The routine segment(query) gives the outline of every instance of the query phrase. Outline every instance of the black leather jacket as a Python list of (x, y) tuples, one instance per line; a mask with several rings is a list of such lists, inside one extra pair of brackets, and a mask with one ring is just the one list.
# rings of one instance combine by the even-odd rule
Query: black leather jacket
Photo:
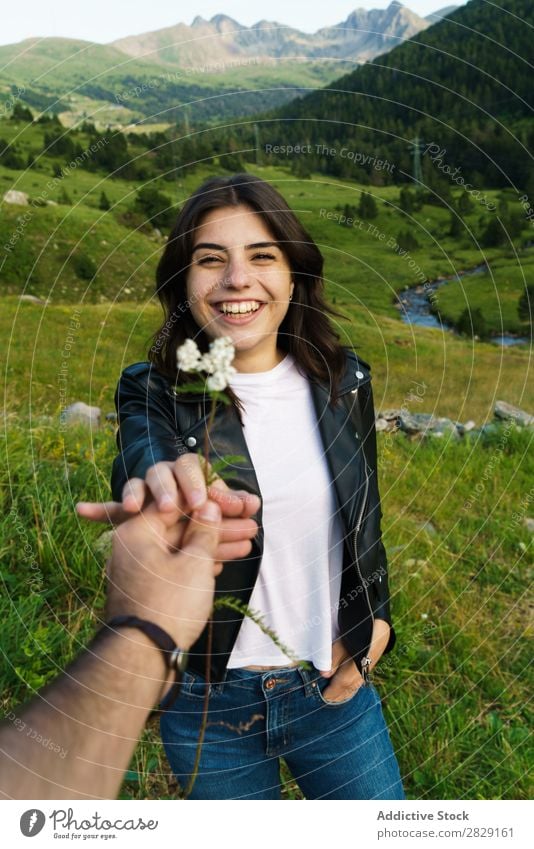
[[(340, 635), (359, 668), (369, 646), (374, 618), (384, 619), (391, 625), (387, 571), (387, 558), (381, 537), (380, 519), (382, 515), (378, 485), (375, 418), (370, 365), (348, 348), (346, 370), (340, 385), (340, 397), (335, 407), (330, 404), (328, 390), (323, 384), (310, 380), (320, 433), (333, 481), (345, 540), (343, 570), (338, 612)], [(206, 418), (200, 395), (174, 394), (172, 383), (147, 362), (133, 364), (122, 373), (115, 396), (119, 425), (117, 440), (120, 453), (112, 466), (112, 496), (120, 501), (123, 486), (130, 477), (144, 477), (149, 467), (162, 460), (173, 460), (186, 451), (203, 450)], [(210, 462), (225, 455), (241, 455), (246, 460), (232, 467), (230, 486), (261, 495), (236, 408), (231, 405), (219, 405), (211, 432)], [(259, 529), (249, 556), (234, 562), (217, 578), (216, 596), (235, 596), (247, 605), (257, 577), (263, 551), (263, 532), (260, 509), (257, 518)], [(242, 620), (242, 614), (219, 606), (214, 615), (211, 680), (222, 681)], [(206, 629), (190, 651), (189, 666), (201, 674), (205, 673)], [(395, 634), (392, 628), (386, 652), (394, 648)]]

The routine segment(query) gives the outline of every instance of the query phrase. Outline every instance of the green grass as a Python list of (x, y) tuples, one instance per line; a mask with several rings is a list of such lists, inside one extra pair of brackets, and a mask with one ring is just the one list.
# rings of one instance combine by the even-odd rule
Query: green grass
[[(529, 708), (528, 590), (532, 563), (531, 537), (516, 516), (530, 513), (525, 496), (532, 482), (532, 431), (510, 430), (502, 452), (496, 439), (488, 436), (483, 443), (411, 442), (404, 437), (379, 435), (380, 481), (384, 513), (383, 530), (390, 566), (397, 649), (383, 660), (375, 677), (410, 798), (528, 798)], [(82, 429), (60, 434), (54, 422), (29, 428), (21, 422), (11, 424), (2, 443), (1, 529), (3, 653), (1, 680), (3, 711), (7, 711), (57, 674), (89, 639), (103, 610), (103, 558), (95, 543), (102, 529), (79, 521), (73, 509), (76, 500), (105, 496), (110, 464), (115, 452), (113, 427), (107, 426), (92, 435)], [(121, 793), (124, 798), (173, 798), (177, 793), (154, 723), (142, 735)], [(301, 796), (286, 769), (286, 799)], [(418, 528), (423, 520), (432, 521), (434, 535)]]
[(526, 256), (514, 264), (509, 261), (499, 260), (492, 264), (490, 273), (451, 282), (438, 291), (436, 301), (443, 320), (452, 323), (456, 321), (465, 308), (471, 310), (479, 308), (485, 317), (489, 332), (501, 333), (505, 331), (520, 334), (529, 335), (527, 322), (521, 321), (518, 316), (517, 307), (519, 297), (533, 277), (534, 267), (534, 257)]
[[(5, 366), (0, 375), (5, 406), (8, 411), (32, 416), (58, 414), (61, 402), (59, 376), (67, 378), (67, 403), (80, 400), (101, 406), (105, 413), (113, 409), (113, 393), (121, 369), (132, 362), (146, 359), (151, 333), (158, 327), (161, 311), (153, 302), (64, 305), (41, 305), (22, 302), (13, 296), (0, 299), (0, 332), (5, 340)], [(343, 308), (347, 318), (336, 325), (343, 343), (356, 345), (357, 350), (373, 367), (376, 410), (405, 405), (413, 412), (432, 412), (462, 421), (472, 418), (479, 424), (492, 419), (495, 401), (500, 399), (534, 412), (534, 394), (529, 384), (529, 351), (512, 347), (504, 351), (489, 343), (468, 343), (459, 337), (424, 328), (414, 329), (394, 319), (374, 316), (356, 304)], [(63, 356), (66, 343), (70, 345), (67, 360)], [(59, 374), (67, 362), (65, 375)]]

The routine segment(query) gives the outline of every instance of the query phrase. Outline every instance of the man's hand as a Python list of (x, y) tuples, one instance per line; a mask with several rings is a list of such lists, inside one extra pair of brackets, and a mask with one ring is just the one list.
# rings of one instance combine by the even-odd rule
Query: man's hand
[[(364, 682), (363, 677), (349, 653), (345, 648), (340, 638), (332, 644), (332, 669), (320, 672), (321, 676), (331, 678), (330, 682), (321, 694), (327, 701), (342, 701), (349, 698)], [(388, 623), (383, 620), (375, 619), (371, 643), (368, 653), (372, 661), (369, 667), (370, 671), (374, 668), (384, 651), (389, 639), (390, 627)]]
[(247, 492), (230, 489), (222, 479), (218, 479), (206, 489), (198, 455), (187, 454), (173, 462), (161, 462), (148, 469), (146, 481), (136, 477), (127, 482), (122, 492), (123, 502), (79, 502), (76, 508), (79, 515), (92, 521), (110, 523), (116, 526), (137, 514), (151, 503), (155, 503), (162, 515), (175, 515), (177, 510), (180, 516), (186, 517), (191, 510), (203, 505), (207, 498), (219, 504), (222, 514), (221, 536), (216, 559), (221, 562), (245, 556), (250, 552), (250, 541), (256, 535), (258, 528), (252, 517), (258, 512), (261, 503), (259, 497)]
[[(161, 513), (153, 502), (140, 514), (123, 523), (114, 533), (112, 554), (107, 566), (108, 592), (106, 619), (127, 613), (156, 623), (171, 635), (179, 647), (188, 650), (203, 630), (212, 607), (216, 576), (223, 567), (214, 561), (219, 548), (221, 513), (219, 505), (209, 499), (200, 510), (193, 511), (191, 519), (186, 522), (178, 521), (181, 514), (176, 507), (173, 512)], [(241, 544), (250, 548), (250, 542)]]

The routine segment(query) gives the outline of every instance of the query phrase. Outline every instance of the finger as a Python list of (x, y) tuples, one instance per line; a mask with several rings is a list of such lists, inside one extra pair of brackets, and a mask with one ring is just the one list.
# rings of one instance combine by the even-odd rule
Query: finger
[(129, 513), (135, 513), (141, 510), (145, 501), (147, 491), (145, 483), (141, 478), (132, 478), (124, 485), (122, 492), (122, 503), (125, 510)]
[(76, 505), (76, 511), (78, 515), (88, 520), (107, 524), (118, 525), (131, 517), (131, 514), (127, 513), (121, 503), (112, 501), (110, 502), (78, 502)]
[(258, 525), (253, 519), (229, 519), (223, 518), (221, 524), (221, 542), (232, 542), (244, 539), (253, 539), (256, 535), (258, 531)]
[(208, 491), (210, 499), (216, 501), (220, 506), (224, 517), (244, 517), (249, 518), (257, 513), (261, 505), (261, 501), (258, 496), (242, 490), (233, 490), (229, 488), (224, 484), (224, 488), (219, 486), (217, 482), (210, 486)]
[(150, 467), (147, 472), (145, 481), (147, 486), (156, 502), (160, 511), (172, 513), (175, 509), (182, 507), (183, 503), (180, 498), (176, 479), (173, 470), (173, 464), (162, 462)]
[(209, 499), (203, 507), (194, 512), (187, 526), (179, 556), (187, 556), (198, 559), (199, 563), (211, 562), (213, 568), (220, 537), (221, 512), (219, 506)]
[(195, 453), (190, 452), (179, 457), (174, 464), (173, 471), (176, 480), (180, 489), (184, 496), (187, 503), (191, 509), (196, 509), (203, 505), (207, 499), (207, 490), (202, 468), (201, 468), (199, 456)]
[(216, 555), (218, 559), (224, 562), (241, 558), (248, 556), (252, 549), (252, 543), (248, 540), (242, 540), (230, 543), (221, 543), (218, 545)]

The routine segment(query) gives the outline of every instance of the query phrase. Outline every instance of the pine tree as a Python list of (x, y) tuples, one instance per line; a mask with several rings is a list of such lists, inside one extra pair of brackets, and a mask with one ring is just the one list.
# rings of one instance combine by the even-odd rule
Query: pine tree
[(99, 209), (102, 210), (106, 211), (110, 209), (111, 205), (109, 200), (105, 192), (106, 191), (102, 191), (100, 196), (99, 203)]
[(361, 219), (371, 219), (377, 217), (378, 211), (376, 203), (373, 196), (367, 192), (363, 192), (361, 196), (358, 212)]

